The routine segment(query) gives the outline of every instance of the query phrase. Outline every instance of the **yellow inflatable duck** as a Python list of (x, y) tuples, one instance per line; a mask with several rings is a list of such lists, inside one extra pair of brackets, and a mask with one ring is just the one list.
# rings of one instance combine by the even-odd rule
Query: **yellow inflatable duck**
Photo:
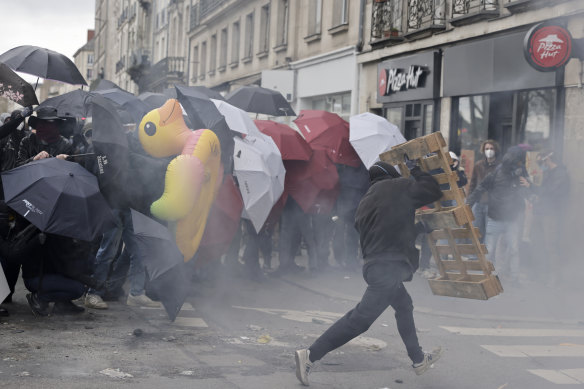
[(191, 131), (186, 125), (183, 119), (181, 106), (176, 99), (170, 99), (161, 107), (151, 111), (143, 117), (139, 127), (139, 139), (144, 149), (149, 155), (159, 158), (179, 155), (168, 164), (165, 180), (165, 189), (163, 195), (151, 205), (151, 213), (157, 218), (176, 222), (176, 242), (184, 257), (185, 262), (191, 259), (198, 249), (205, 227), (209, 212), (223, 177), (223, 170), (220, 159), (221, 153), (219, 140), (213, 131), (206, 129)]

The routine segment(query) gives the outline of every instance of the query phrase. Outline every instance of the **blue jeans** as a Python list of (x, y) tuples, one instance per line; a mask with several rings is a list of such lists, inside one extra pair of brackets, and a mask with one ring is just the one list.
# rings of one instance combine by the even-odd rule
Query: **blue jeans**
[[(113, 212), (118, 221), (117, 226), (103, 234), (101, 245), (96, 256), (94, 271), (94, 278), (98, 284), (107, 283), (110, 273), (110, 269), (117, 253), (119, 245), (123, 242), (130, 255), (130, 267), (129, 271), (130, 283), (130, 294), (135, 296), (143, 294), (146, 278), (144, 266), (140, 257), (135, 255), (134, 233), (133, 232), (131, 214), (129, 209), (120, 210), (116, 208)], [(103, 296), (106, 290), (98, 290), (90, 289), (89, 293)]]
[(38, 297), (41, 301), (48, 302), (66, 302), (77, 299), (82, 296), (85, 291), (85, 287), (83, 283), (69, 278), (59, 274), (43, 274), (41, 284), (41, 277), (28, 278), (23, 280), (26, 288), (31, 292), (38, 293)]
[(473, 214), (475, 218), (473, 225), (479, 229), (481, 235), (480, 240), (481, 243), (484, 243), (486, 235), (486, 227), (488, 215), (488, 203), (482, 203), (478, 202), (473, 205), (472, 210)]
[(498, 274), (511, 277), (516, 279), (519, 275), (519, 255), (518, 251), (520, 227), (520, 219), (513, 221), (497, 221), (488, 217), (487, 222), (485, 242), (488, 252), (488, 259), (494, 264)]
[(329, 352), (343, 345), (368, 330), (373, 323), (385, 310), (389, 306), (394, 307), (398, 331), (406, 347), (409, 356), (413, 363), (420, 363), (423, 359), (423, 351), (419, 345), (413, 315), (413, 303), (411, 298), (404, 286), (403, 281), (411, 277), (411, 268), (405, 261), (374, 261), (365, 263), (363, 270), (363, 276), (368, 285), (361, 301), (350, 311), (335, 323), (309, 347), (311, 361), (317, 361)]

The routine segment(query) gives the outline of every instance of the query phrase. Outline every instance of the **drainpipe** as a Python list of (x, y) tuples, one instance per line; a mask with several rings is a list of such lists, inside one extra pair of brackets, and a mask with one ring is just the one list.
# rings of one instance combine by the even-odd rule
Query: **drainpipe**
[(362, 51), (364, 44), (364, 18), (366, 3), (367, 0), (360, 0), (359, 21), (358, 42), (356, 46), (357, 51), (360, 52)]

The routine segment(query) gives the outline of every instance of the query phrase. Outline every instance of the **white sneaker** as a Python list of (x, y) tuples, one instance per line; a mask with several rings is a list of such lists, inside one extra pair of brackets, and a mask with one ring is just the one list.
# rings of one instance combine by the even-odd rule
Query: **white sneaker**
[(107, 309), (108, 307), (107, 303), (103, 301), (102, 297), (96, 294), (87, 294), (84, 301), (84, 305), (88, 308), (99, 309)]
[(131, 294), (129, 294), (127, 300), (126, 304), (129, 306), (138, 306), (156, 308), (160, 308), (161, 304), (158, 302), (152, 300), (144, 294), (138, 295), (139, 296), (134, 296)]
[(309, 386), (308, 375), (313, 365), (310, 361), (309, 356), (309, 349), (303, 349), (295, 351), (296, 371), (296, 375), (301, 384), (305, 386)]
[(416, 375), (420, 375), (432, 367), (435, 362), (439, 360), (442, 354), (442, 350), (440, 346), (429, 353), (424, 353), (424, 358), (422, 362), (412, 365)]

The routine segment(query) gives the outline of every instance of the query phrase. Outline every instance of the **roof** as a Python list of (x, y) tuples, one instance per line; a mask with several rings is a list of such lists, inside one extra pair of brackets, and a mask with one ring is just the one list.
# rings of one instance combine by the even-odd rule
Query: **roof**
[(83, 51), (84, 52), (89, 51), (93, 52), (94, 50), (95, 37), (89, 41), (85, 43), (82, 47), (77, 50), (73, 56), (73, 57), (77, 57), (78, 54)]

